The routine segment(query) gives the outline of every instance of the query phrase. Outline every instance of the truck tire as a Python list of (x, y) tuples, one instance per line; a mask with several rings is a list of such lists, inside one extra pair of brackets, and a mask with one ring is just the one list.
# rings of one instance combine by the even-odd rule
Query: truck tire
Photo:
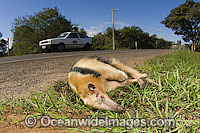
[(52, 51), (49, 49), (45, 49), (41, 51), (44, 53), (50, 53)]
[(87, 43), (84, 47), (85, 48), (83, 49), (87, 51), (91, 49), (91, 45)]
[(65, 49), (65, 48), (64, 44), (59, 44), (57, 48), (57, 49), (59, 52), (63, 52)]

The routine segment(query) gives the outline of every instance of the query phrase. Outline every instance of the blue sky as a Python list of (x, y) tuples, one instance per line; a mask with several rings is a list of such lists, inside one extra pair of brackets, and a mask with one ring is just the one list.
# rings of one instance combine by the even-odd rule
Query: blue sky
[[(105, 31), (106, 28), (112, 26), (111, 23), (112, 19), (110, 9), (115, 8), (119, 8), (121, 9), (115, 12), (115, 24), (116, 28), (121, 28), (125, 26), (139, 26), (143, 30), (151, 35), (155, 33), (160, 37), (170, 41), (174, 41), (181, 40), (181, 37), (173, 34), (172, 30), (167, 28), (163, 24), (159, 23), (170, 13), (170, 10), (176, 7), (185, 2), (185, 0), (0, 0), (0, 6), (1, 4), (0, 13), (1, 18), (0, 21), (0, 32), (2, 32), (4, 38), (12, 37), (13, 35), (11, 31), (10, 31), (12, 26), (11, 23), (13, 23), (15, 18), (19, 16), (32, 15), (36, 12), (40, 11), (44, 8), (48, 7), (52, 8), (56, 6), (60, 11), (63, 16), (67, 19), (72, 21), (72, 23), (79, 24), (80, 27), (86, 29), (89, 35), (90, 36)], [(196, 2), (198, 0), (193, 0)]]

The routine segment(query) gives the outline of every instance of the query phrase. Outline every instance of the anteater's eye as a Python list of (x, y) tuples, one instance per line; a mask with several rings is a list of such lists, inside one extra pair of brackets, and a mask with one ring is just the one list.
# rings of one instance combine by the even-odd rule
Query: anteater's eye
[(88, 89), (92, 91), (96, 88), (95, 87), (93, 84), (88, 84)]
[(102, 102), (106, 99), (102, 96), (101, 95), (100, 99)]

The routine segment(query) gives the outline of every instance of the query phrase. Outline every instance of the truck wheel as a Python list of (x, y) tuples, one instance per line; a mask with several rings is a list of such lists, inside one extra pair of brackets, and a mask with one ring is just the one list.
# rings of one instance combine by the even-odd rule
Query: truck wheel
[(86, 44), (84, 47), (85, 48), (83, 49), (87, 51), (91, 49), (91, 45), (90, 44)]
[(57, 48), (59, 52), (63, 52), (65, 49), (65, 48), (64, 44), (59, 44)]
[(52, 51), (48, 49), (45, 49), (41, 51), (44, 53), (50, 53)]

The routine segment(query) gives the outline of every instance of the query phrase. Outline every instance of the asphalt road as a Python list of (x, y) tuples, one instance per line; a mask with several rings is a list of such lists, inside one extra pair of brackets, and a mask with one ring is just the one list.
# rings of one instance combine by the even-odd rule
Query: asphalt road
[(17, 56), (5, 57), (0, 58), (0, 64), (9, 63), (11, 63), (23, 61), (35, 60), (42, 59), (54, 58), (65, 57), (81, 56), (84, 55), (82, 56), (89, 55), (94, 55), (103, 54), (120, 53), (132, 52), (136, 52), (147, 51), (144, 49), (142, 50), (106, 50), (90, 51), (81, 51), (65, 52), (58, 52), (50, 53), (34, 54), (21, 56)]

